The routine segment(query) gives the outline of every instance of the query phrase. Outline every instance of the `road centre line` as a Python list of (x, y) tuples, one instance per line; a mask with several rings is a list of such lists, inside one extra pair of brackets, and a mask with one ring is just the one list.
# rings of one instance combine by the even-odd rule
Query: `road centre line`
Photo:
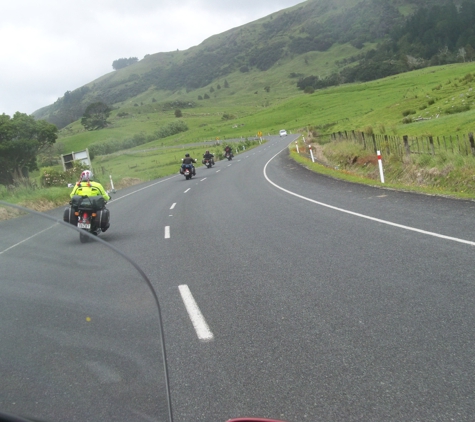
[(165, 226), (165, 239), (169, 239), (170, 237), (170, 226)]
[(438, 238), (452, 241), (473, 246), (475, 246), (475, 242), (453, 237), (448, 236), (433, 232), (427, 231), (381, 219), (340, 208), (327, 204), (311, 199), (288, 190), (278, 185), (269, 179), (266, 172), (268, 164), (283, 151), (289, 146), (286, 147), (274, 155), (264, 166), (263, 173), (266, 180), (276, 188), (284, 192), (299, 198), (330, 209), (348, 214), (383, 224), (426, 235)]
[(162, 180), (161, 180), (157, 182), (129, 193), (118, 198), (108, 201), (108, 203), (112, 203), (117, 201), (134, 194), (146, 189), (147, 189), (156, 185), (172, 179), (178, 176), (173, 176), (166, 179)]
[(191, 188), (188, 188), (188, 189), (183, 192), (186, 193), (189, 191), (190, 191)]
[(170, 210), (174, 209), (176, 205), (176, 203), (173, 203), (171, 207), (170, 206)]
[(204, 318), (188, 286), (189, 285), (179, 285), (178, 287), (183, 301), (186, 309), (200, 341), (210, 341), (214, 339), (214, 336)]
[(202, 179), (199, 181), (203, 181), (207, 179), (206, 177)]

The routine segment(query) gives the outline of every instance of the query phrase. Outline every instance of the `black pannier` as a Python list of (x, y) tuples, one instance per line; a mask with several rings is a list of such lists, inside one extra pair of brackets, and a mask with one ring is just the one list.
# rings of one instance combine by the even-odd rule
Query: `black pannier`
[(63, 221), (70, 224), (75, 225), (77, 225), (78, 221), (78, 217), (73, 213), (75, 212), (73, 208), (71, 207), (67, 207), (69, 208), (65, 208), (63, 215)]
[(71, 207), (75, 209), (75, 210), (80, 209), (95, 211), (102, 210), (105, 206), (106, 202), (104, 198), (100, 195), (94, 196), (86, 196), (74, 195), (71, 199)]
[(101, 230), (107, 229), (110, 219), (110, 214), (109, 209), (105, 208), (96, 212), (96, 217), (94, 217), (94, 219), (96, 226), (101, 228)]

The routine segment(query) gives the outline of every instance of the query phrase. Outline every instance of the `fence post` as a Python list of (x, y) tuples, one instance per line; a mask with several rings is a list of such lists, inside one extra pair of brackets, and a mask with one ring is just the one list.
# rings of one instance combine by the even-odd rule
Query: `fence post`
[(471, 132), (468, 134), (471, 148), (472, 154), (474, 157), (475, 155), (475, 143), (474, 136), (472, 132)]
[(363, 146), (365, 150), (366, 148), (366, 143), (365, 136), (364, 132), (361, 132), (361, 134), (363, 141)]
[(373, 133), (372, 135), (373, 145), (374, 147), (374, 151), (377, 155), (377, 149), (375, 136)]
[(406, 155), (410, 155), (411, 151), (410, 153), (410, 148), (408, 140), (408, 136), (406, 135), (403, 136), (404, 145), (406, 153)]
[(430, 134), (429, 139), (429, 140), (431, 152), (432, 155), (435, 155), (434, 145), (433, 140), (433, 138)]

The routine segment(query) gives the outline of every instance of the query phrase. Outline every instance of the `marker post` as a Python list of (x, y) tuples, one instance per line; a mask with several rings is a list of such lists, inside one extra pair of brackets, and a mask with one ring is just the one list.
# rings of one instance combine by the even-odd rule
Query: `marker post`
[(378, 149), (377, 154), (378, 162), (380, 175), (381, 181), (381, 183), (385, 183), (383, 170), (381, 154), (379, 150)]

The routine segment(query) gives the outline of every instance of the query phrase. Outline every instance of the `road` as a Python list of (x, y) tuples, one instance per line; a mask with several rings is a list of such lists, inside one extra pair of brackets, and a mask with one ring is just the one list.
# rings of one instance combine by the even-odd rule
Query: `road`
[[(475, 317), (473, 202), (408, 193), (353, 184), (318, 175), (289, 160), (285, 147), (293, 139), (291, 134), (285, 138), (273, 137), (260, 147), (236, 155), (232, 161), (219, 161), (213, 169), (197, 168), (197, 176), (188, 182), (179, 174), (119, 191), (110, 203), (111, 229), (100, 237), (133, 258), (148, 276), (158, 293), (162, 308), (175, 421), (224, 421), (232, 417), (251, 416), (279, 418), (289, 421), (331, 421), (473, 420), (475, 397), (474, 367)], [(67, 253), (84, 248), (77, 240), (68, 244)], [(19, 232), (2, 245), (13, 244), (27, 233)], [(190, 294), (200, 311), (189, 312)]]

